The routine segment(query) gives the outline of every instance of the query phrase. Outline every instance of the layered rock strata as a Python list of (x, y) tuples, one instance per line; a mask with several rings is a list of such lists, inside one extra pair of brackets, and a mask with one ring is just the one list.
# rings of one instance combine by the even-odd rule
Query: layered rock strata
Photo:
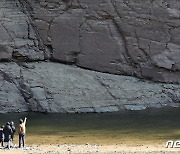
[(152, 107), (158, 108), (167, 106), (178, 107), (180, 106), (180, 85), (170, 84), (155, 83), (148, 81), (142, 80), (132, 77), (114, 75), (85, 70), (75, 67), (54, 63), (39, 62), (41, 63), (1, 63), (0, 66), (0, 113), (11, 112), (36, 111), (37, 112), (67, 113), (96, 112), (113, 112), (125, 109), (130, 110), (140, 110)]

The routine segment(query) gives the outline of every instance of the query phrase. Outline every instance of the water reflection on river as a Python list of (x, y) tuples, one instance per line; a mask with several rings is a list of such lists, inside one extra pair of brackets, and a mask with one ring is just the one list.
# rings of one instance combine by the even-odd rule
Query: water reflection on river
[[(78, 114), (52, 114), (30, 113), (8, 114), (0, 114), (0, 125), (4, 124), (8, 121), (13, 120), (17, 127), (19, 118), (27, 116), (28, 117), (27, 126), (27, 144), (44, 144), (48, 143), (53, 144), (63, 144), (65, 143), (70, 144), (74, 143), (79, 144), (89, 143), (94, 144), (129, 144), (133, 145), (142, 144), (164, 144), (168, 140), (176, 140), (180, 139), (180, 109), (176, 108), (176, 109), (150, 109), (142, 111), (125, 111), (114, 113), (100, 113)], [(17, 144), (17, 135), (15, 141)]]

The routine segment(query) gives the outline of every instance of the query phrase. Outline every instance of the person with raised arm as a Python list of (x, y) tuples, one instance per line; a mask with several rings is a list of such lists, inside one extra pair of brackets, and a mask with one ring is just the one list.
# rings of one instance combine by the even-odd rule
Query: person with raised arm
[(26, 122), (27, 118), (25, 116), (24, 122), (21, 118), (19, 121), (19, 132), (18, 130), (19, 136), (19, 148), (21, 148), (21, 144), (22, 144), (24, 148), (25, 146), (25, 142), (26, 128)]

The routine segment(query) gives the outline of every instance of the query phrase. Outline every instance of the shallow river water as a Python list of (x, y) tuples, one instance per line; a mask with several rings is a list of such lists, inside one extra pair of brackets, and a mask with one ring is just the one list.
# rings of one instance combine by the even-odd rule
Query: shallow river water
[[(31, 113), (2, 114), (0, 114), (0, 125), (4, 124), (8, 121), (14, 121), (17, 127), (18, 125), (19, 118), (27, 117), (27, 134), (26, 136), (27, 144), (84, 144), (88, 143), (93, 144), (123, 144), (130, 145), (153, 144), (164, 144), (168, 140), (180, 140), (180, 109), (176, 108), (172, 109), (150, 109), (142, 111), (125, 111), (114, 113), (98, 113), (76, 114), (53, 114)], [(16, 131), (15, 142), (17, 144), (18, 137)]]

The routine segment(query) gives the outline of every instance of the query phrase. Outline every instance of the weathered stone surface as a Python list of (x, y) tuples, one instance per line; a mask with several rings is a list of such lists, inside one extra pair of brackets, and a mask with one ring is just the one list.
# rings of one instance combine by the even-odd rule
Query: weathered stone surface
[[(37, 23), (42, 23), (37, 25), (37, 28), (44, 31), (40, 35), (44, 41), (45, 46), (50, 47), (51, 51), (51, 58), (57, 61), (70, 63), (74, 63), (79, 66), (104, 72), (119, 74), (135, 75), (142, 78), (147, 78), (155, 81), (180, 83), (180, 71), (179, 67), (180, 63), (180, 29), (180, 23), (179, 10), (180, 2), (176, 0), (153, 0), (142, 0), (138, 1), (134, 0), (118, 0), (114, 1), (110, 0), (70, 0), (66, 1), (60, 0), (49, 0), (45, 1), (41, 0), (35, 1), (30, 0), (29, 3), (29, 7), (32, 7), (32, 15)], [(147, 70), (147, 68), (151, 68), (152, 73)]]
[(142, 105), (125, 105), (125, 108), (128, 110), (142, 110), (146, 109), (146, 106)]
[(44, 52), (40, 49), (39, 45), (39, 41), (37, 36), (36, 31), (34, 28), (33, 22), (32, 24), (30, 17), (26, 13), (20, 2), (17, 0), (1, 0), (0, 5), (0, 35), (1, 33), (0, 42), (0, 60), (17, 60), (22, 61), (29, 60), (27, 61), (39, 60), (43, 60), (44, 58)]
[(19, 87), (15, 84), (14, 83), (10, 76), (4, 72), (1, 72), (0, 70), (0, 113), (11, 112), (20, 112), (27, 111), (29, 110), (23, 97), (20, 92)]
[(0, 4), (0, 31), (1, 35), (0, 42), (0, 60), (31, 61), (44, 60), (46, 59), (66, 63), (71, 63), (84, 68), (117, 74), (123, 74), (140, 77), (162, 82), (180, 83), (180, 1), (176, 0), (99, 0), (13, 0), (1, 0)]
[(151, 107), (161, 108), (160, 107), (168, 106), (179, 107), (180, 105), (180, 85), (170, 84), (155, 83), (138, 79), (133, 77), (121, 76), (90, 71), (71, 66), (64, 65), (57, 63), (38, 62), (34, 63), (0, 63), (0, 85), (0, 112), (18, 112), (25, 111), (48, 112), (58, 113), (61, 112), (75, 113), (88, 112), (115, 112), (123, 109), (132, 110), (140, 110)]
[[(72, 67), (48, 62), (53, 61), (73, 64), (77, 66), (94, 70), (116, 74), (122, 74), (162, 82), (180, 84), (180, 1), (176, 0), (70, 0), (1, 0), (0, 5), (0, 61), (13, 61), (17, 63), (0, 63), (0, 112), (16, 112), (29, 111), (52, 112), (67, 112), (71, 113), (80, 112), (108, 112), (117, 111), (122, 109), (135, 110), (139, 110), (151, 107), (158, 107), (169, 106), (178, 107), (180, 98), (180, 89), (179, 85), (165, 84), (160, 84), (143, 81), (130, 77), (119, 76), (87, 71)], [(39, 63), (26, 64), (25, 61), (33, 62), (36, 61), (45, 61), (47, 62)]]

